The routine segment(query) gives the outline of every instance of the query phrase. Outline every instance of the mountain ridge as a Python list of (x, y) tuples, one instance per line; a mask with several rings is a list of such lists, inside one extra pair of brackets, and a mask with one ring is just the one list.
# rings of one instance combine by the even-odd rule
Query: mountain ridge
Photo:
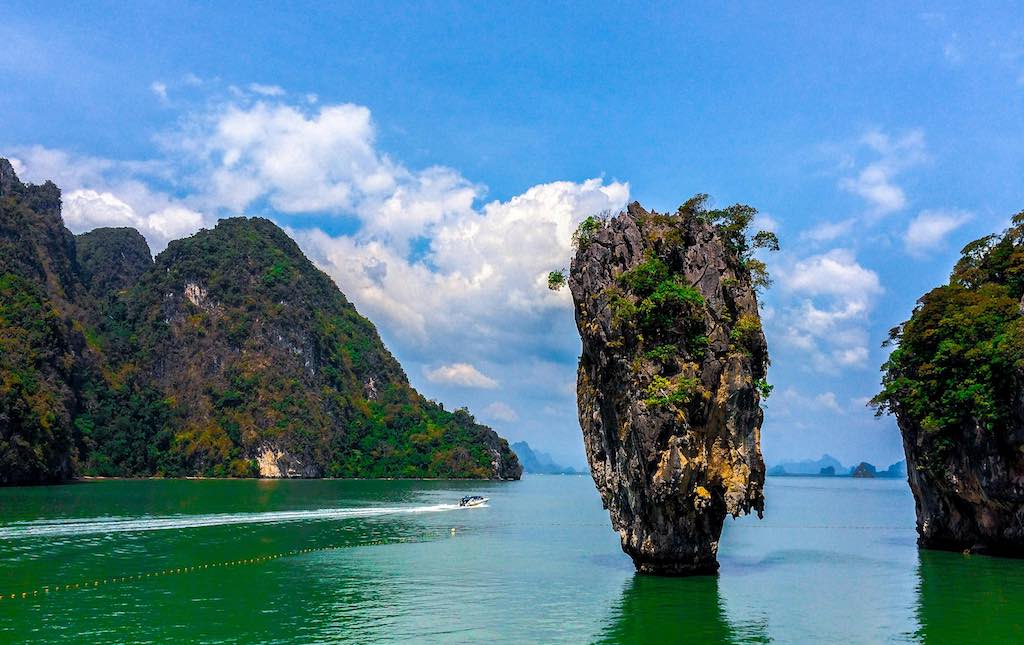
[(545, 474), (562, 474), (569, 475), (584, 474), (588, 471), (581, 471), (569, 466), (563, 466), (555, 462), (553, 458), (547, 453), (533, 448), (525, 441), (514, 442), (510, 447), (516, 454), (523, 468), (524, 473)]
[[(41, 186), (21, 184), (7, 160), (0, 160), (0, 314), (0, 330), (6, 338), (0, 396), (0, 484), (57, 481), (80, 475), (119, 476), (414, 477), (515, 479), (522, 471), (507, 442), (462, 409), (452, 412), (418, 394), (372, 325), (284, 231), (265, 218), (229, 218), (190, 237), (174, 241), (153, 259), (142, 235), (133, 229), (97, 229), (75, 237), (62, 226), (59, 189), (49, 181)], [(50, 455), (32, 463), (32, 454)]]

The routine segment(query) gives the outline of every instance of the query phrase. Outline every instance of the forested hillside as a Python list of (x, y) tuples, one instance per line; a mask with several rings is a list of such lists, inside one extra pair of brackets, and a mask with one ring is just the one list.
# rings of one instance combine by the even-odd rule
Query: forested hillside
[(7, 161), (0, 161), (0, 344), (0, 483), (61, 480), (76, 475), (132, 476), (411, 477), (517, 478), (522, 470), (506, 441), (463, 410), (451, 412), (417, 393), (372, 326), (282, 230), (266, 219), (233, 218), (172, 244), (153, 261), (143, 237), (132, 229), (99, 229), (74, 238), (61, 224), (59, 190), (52, 184), (29, 186), (19, 183)]

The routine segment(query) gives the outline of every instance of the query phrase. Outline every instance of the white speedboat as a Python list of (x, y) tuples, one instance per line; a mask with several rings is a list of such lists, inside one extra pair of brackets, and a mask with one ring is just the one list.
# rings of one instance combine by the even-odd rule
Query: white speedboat
[(469, 507), (482, 505), (488, 501), (488, 498), (480, 496), (467, 496), (462, 498), (459, 502), (459, 507)]

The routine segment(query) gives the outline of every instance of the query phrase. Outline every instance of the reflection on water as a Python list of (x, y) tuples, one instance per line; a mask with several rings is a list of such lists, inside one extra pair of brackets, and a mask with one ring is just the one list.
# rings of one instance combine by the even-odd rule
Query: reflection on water
[(921, 550), (918, 571), (918, 604), (919, 638), (927, 643), (1024, 643), (1024, 561)]
[(677, 643), (689, 642), (700, 643), (769, 642), (765, 625), (744, 625), (738, 629), (734, 628), (726, 618), (719, 589), (718, 576), (706, 576), (687, 578), (669, 578), (635, 575), (625, 583), (620, 599), (613, 609), (611, 617), (600, 635), (599, 642), (612, 643), (647, 643), (654, 642)]

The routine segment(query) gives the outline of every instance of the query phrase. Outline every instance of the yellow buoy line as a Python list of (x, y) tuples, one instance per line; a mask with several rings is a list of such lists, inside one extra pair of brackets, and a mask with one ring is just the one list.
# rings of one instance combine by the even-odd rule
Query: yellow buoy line
[(332, 545), (290, 550), (285, 552), (226, 561), (181, 567), (173, 567), (157, 571), (109, 578), (100, 578), (72, 583), (49, 585), (18, 593), (0, 594), (0, 602), (5, 601), (44, 597), (54, 593), (97, 588), (103, 586), (140, 581), (159, 577), (219, 569), (229, 567), (264, 563), (282, 558), (332, 550), (380, 545), (431, 541), (431, 537), (419, 537), (415, 538), (400, 538), (348, 544)]

